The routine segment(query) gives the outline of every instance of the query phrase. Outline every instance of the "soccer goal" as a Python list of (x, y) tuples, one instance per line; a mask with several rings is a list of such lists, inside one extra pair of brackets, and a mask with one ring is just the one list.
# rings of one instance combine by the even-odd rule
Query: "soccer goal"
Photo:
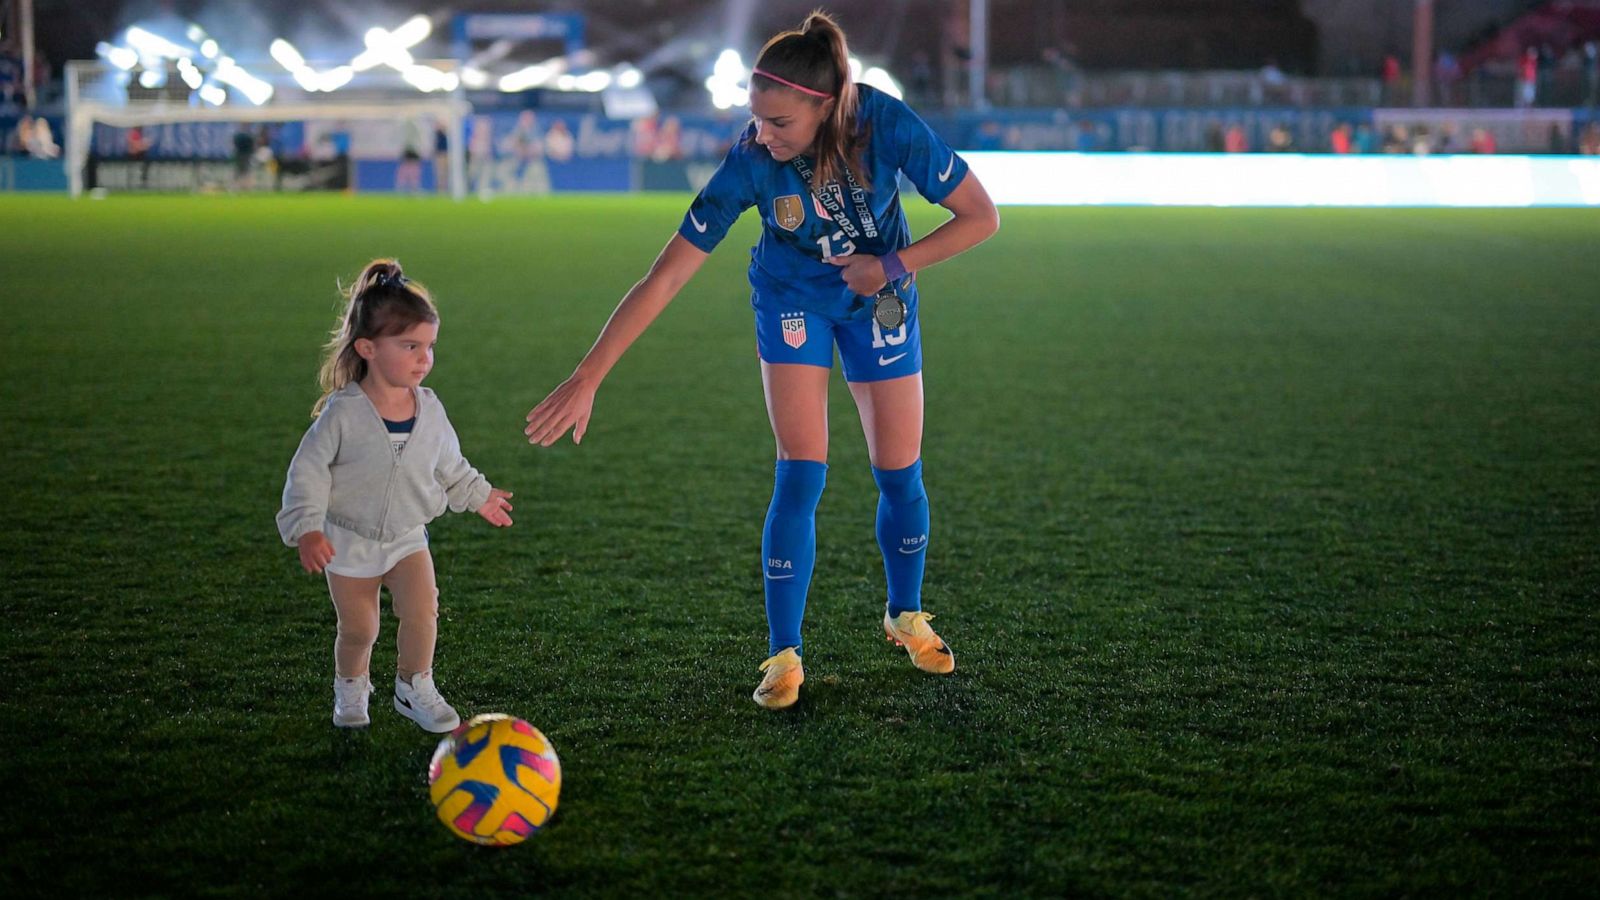
[[(308, 66), (292, 75), (275, 62), (247, 66), (226, 59), (161, 61), (146, 68), (134, 59), (69, 62), (66, 68), (65, 162), (71, 195), (77, 198), (92, 184), (126, 184), (137, 179), (142, 187), (172, 190), (236, 184), (261, 164), (260, 147), (243, 145), (253, 129), (299, 122), (309, 134), (354, 125), (366, 134), (389, 133), (400, 166), (418, 165), (424, 155), (443, 154), (436, 166), (438, 181), (458, 201), (466, 195), (464, 121), (470, 110), (450, 61), (412, 64), (404, 72), (382, 66), (359, 72), (342, 65), (318, 71)], [(293, 165), (298, 189), (350, 187), (340, 182), (339, 158), (349, 167), (349, 147), (339, 148), (326, 139), (327, 152), (309, 145), (291, 161), (269, 159), (275, 176), (281, 177), (280, 164)], [(425, 133), (417, 123), (432, 125)]]

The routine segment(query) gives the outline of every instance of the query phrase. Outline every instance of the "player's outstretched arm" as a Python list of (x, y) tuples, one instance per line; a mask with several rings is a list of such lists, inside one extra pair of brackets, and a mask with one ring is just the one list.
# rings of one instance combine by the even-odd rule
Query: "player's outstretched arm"
[(595, 394), (601, 382), (631, 344), (639, 337), (698, 270), (709, 255), (675, 233), (644, 278), (633, 286), (619, 303), (594, 344), (571, 376), (555, 389), (527, 415), (525, 433), (530, 443), (550, 447), (571, 428), (574, 443), (581, 443), (592, 409)]

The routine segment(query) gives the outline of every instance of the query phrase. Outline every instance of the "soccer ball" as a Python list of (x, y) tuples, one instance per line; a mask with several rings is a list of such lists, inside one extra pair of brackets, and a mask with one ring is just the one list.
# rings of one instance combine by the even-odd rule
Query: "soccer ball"
[(552, 744), (540, 731), (521, 719), (501, 714), (482, 714), (459, 726), (441, 741), (432, 758), (429, 771), (430, 797), (440, 821), (457, 836), (481, 845), (508, 846), (522, 842), (543, 826), (556, 810), (561, 781), (560, 763)]

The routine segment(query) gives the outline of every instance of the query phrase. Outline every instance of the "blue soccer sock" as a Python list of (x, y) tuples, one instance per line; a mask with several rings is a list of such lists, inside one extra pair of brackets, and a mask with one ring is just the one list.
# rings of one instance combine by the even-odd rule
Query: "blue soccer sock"
[(877, 539), (883, 556), (888, 589), (888, 611), (891, 616), (921, 609), (920, 598), (930, 526), (929, 506), (922, 479), (922, 464), (920, 458), (909, 467), (895, 470), (873, 469), (874, 478), (880, 490), (876, 524)]
[(801, 627), (806, 599), (815, 561), (815, 512), (825, 485), (827, 467), (825, 463), (801, 460), (781, 460), (776, 463), (774, 491), (765, 522), (762, 545), (766, 611), (769, 627), (769, 656), (791, 646), (801, 653)]

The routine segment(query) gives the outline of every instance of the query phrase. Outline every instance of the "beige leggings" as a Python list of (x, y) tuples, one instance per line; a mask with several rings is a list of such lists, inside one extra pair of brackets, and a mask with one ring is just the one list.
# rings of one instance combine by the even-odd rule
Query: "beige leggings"
[(337, 675), (343, 679), (368, 674), (372, 648), (378, 636), (380, 624), (379, 587), (388, 587), (394, 612), (399, 621), (397, 636), (399, 677), (408, 682), (413, 675), (431, 670), (437, 634), (438, 591), (431, 554), (425, 549), (407, 556), (381, 577), (359, 578), (327, 573), (330, 592), (337, 616), (337, 633), (334, 656)]

